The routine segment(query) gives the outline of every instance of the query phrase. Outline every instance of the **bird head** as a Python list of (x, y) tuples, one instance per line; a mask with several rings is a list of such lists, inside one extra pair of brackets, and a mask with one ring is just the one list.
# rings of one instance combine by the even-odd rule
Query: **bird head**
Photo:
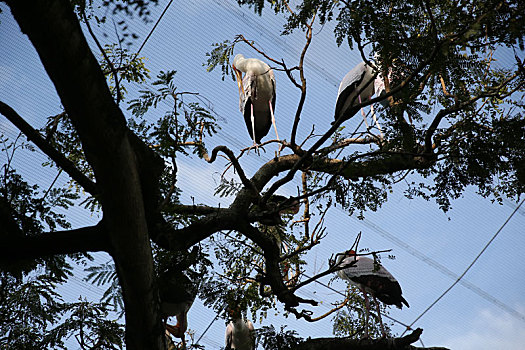
[(356, 253), (353, 249), (349, 250), (339, 253), (336, 254), (335, 257), (331, 257), (329, 260), (329, 265), (330, 267), (334, 267), (336, 265), (340, 264), (342, 260), (348, 257), (356, 257)]
[(240, 306), (235, 306), (231, 308), (229, 308), (228, 313), (229, 319), (233, 321), (241, 318), (242, 314)]
[(352, 256), (356, 256), (356, 252), (355, 251), (351, 249), (352, 250), (347, 250), (345, 253), (345, 255), (350, 257)]
[(245, 95), (244, 86), (243, 88), (242, 79), (242, 71), (237, 67), (240, 61), (244, 59), (244, 56), (241, 54), (237, 54), (234, 59), (232, 65), (233, 70), (235, 75), (239, 90), (239, 93)]

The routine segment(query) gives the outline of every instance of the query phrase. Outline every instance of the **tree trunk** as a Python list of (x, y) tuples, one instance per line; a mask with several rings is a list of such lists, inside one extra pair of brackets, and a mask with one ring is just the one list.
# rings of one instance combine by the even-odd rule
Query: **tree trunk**
[(126, 126), (124, 115), (113, 100), (104, 76), (84, 37), (78, 21), (68, 0), (34, 1), (11, 0), (7, 2), (22, 31), (28, 35), (57, 91), (63, 105), (79, 134), (86, 157), (94, 171), (105, 223), (124, 298), (126, 317), (126, 349), (165, 349), (164, 338), (159, 309), (159, 299), (155, 281), (152, 256), (144, 207), (137, 157), (130, 141), (130, 132)]

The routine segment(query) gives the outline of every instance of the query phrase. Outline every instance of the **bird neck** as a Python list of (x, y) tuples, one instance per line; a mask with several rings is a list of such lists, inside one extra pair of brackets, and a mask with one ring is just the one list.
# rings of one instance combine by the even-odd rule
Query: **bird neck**
[(246, 322), (241, 318), (236, 318), (232, 320), (232, 325), (233, 323), (234, 328), (239, 329), (243, 329), (247, 327), (246, 324)]

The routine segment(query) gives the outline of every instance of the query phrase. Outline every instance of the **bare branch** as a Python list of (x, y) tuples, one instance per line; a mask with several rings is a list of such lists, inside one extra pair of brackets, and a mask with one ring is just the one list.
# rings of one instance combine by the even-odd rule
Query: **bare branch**
[(244, 42), (254, 49), (256, 51), (263, 56), (268, 60), (274, 63), (283, 67), (285, 66), (283, 62), (277, 60), (269, 56), (264, 52), (256, 47), (253, 42), (248, 40), (241, 34), (240, 34), (236, 36), (236, 40), (240, 40)]
[(234, 154), (230, 149), (225, 146), (218, 146), (213, 149), (212, 154), (210, 158), (205, 157), (208, 163), (213, 163), (215, 160), (219, 151), (221, 151), (226, 154), (237, 172), (243, 184), (246, 188), (250, 189), (259, 197), (259, 191), (252, 181), (247, 178), (240, 164)]
[(54, 148), (41, 136), (39, 132), (30, 125), (14, 110), (4, 102), (0, 101), (0, 113), (2, 114), (12, 123), (32, 142), (48, 156), (73, 179), (83, 187), (89, 193), (94, 196), (98, 195), (98, 190), (95, 183), (93, 182), (77, 168), (75, 164), (68, 159), (61, 153)]
[(348, 296), (342, 303), (336, 306), (332, 309), (324, 314), (320, 316), (313, 318), (305, 319), (309, 322), (315, 322), (325, 318), (330, 315), (334, 312), (339, 310), (344, 307), (348, 303), (349, 299)]
[(338, 149), (343, 148), (351, 144), (370, 144), (374, 143), (380, 145), (381, 145), (381, 141), (379, 140), (377, 136), (373, 135), (373, 136), (358, 137), (345, 139), (337, 143), (321, 149), (315, 153), (318, 154), (327, 154), (333, 151)]
[(301, 113), (306, 97), (306, 79), (304, 75), (304, 58), (312, 40), (312, 27), (314, 20), (315, 22), (316, 14), (315, 12), (312, 17), (311, 24), (307, 25), (306, 38), (306, 42), (301, 53), (298, 68), (299, 66), (299, 71), (301, 83), (301, 95), (299, 103), (296, 112), (292, 129), (290, 142), (293, 150), (296, 151), (296, 135)]
[(109, 59), (105, 51), (101, 45), (98, 39), (93, 32), (88, 19), (83, 8), (84, 7), (81, 7), (82, 11), (82, 16), (90, 34), (102, 54), (108, 65), (114, 77), (116, 90), (116, 104), (119, 105), (121, 97), (120, 90), (120, 85), (118, 77), (117, 72), (113, 64)]
[[(305, 237), (309, 237), (309, 231), (310, 209), (310, 202), (309, 198), (306, 198), (304, 202), (304, 206), (303, 219), (305, 223), (304, 226)], [(304, 171), (303, 170), (302, 177), (302, 194), (305, 195), (308, 191), (308, 184), (307, 180), (308, 176), (308, 172)]]

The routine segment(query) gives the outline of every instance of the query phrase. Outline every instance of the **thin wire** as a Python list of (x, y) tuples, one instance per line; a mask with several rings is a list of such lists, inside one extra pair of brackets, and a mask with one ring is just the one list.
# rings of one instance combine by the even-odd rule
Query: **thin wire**
[[(389, 240), (410, 254), (438, 271), (454, 280), (460, 276), (446, 267), (405, 242), (368, 219), (363, 220), (359, 220), (359, 222), (370, 228), (383, 237)], [(509, 314), (522, 321), (525, 321), (525, 316), (508, 305), (469, 281), (461, 279), (460, 284)]]
[(174, 0), (170, 0), (169, 3), (168, 3), (160, 16), (151, 30), (147, 37), (146, 37), (136, 53), (135, 54), (132, 60), (133, 61), (139, 54), (142, 49), (153, 33), (166, 12), (171, 5), (173, 1)]
[[(446, 290), (426, 309), (411, 323), (409, 327), (413, 325), (434, 306), (441, 299), (461, 280), (474, 264), (480, 257), (499, 234), (521, 206), (525, 200), (524, 198), (503, 224), (488, 242), (476, 257), (466, 269), (448, 289)], [(405, 330), (401, 336), (407, 331)]]
[(203, 332), (199, 337), (195, 344), (199, 344), (200, 341), (204, 336), (213, 324), (219, 317), (219, 313), (218, 312), (214, 318)]

